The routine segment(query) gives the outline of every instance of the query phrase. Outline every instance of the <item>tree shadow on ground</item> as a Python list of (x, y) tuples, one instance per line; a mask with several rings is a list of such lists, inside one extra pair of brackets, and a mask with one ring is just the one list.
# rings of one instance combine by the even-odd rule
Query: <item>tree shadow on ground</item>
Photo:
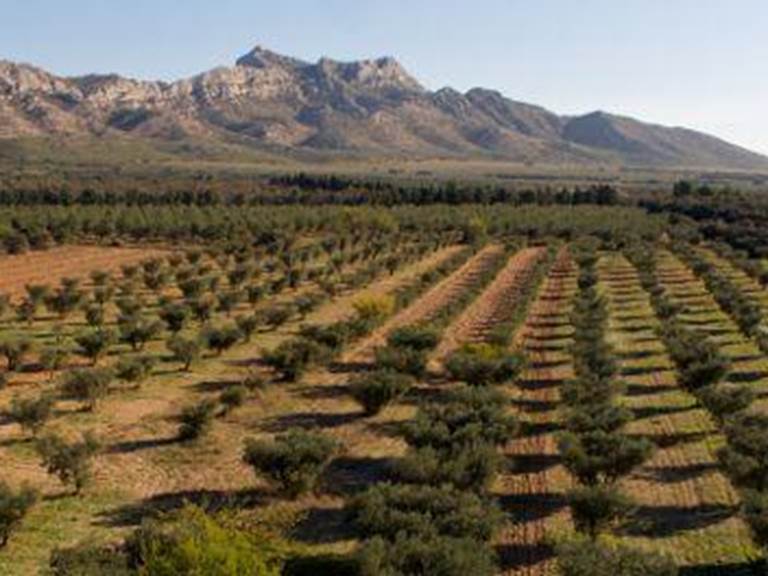
[(563, 494), (553, 493), (545, 492), (547, 493), (527, 494), (503, 495), (498, 497), (499, 505), (503, 512), (509, 515), (511, 521), (520, 524), (540, 521), (550, 517), (567, 508), (567, 503)]
[(119, 442), (111, 445), (106, 449), (106, 453), (111, 454), (124, 454), (171, 445), (181, 442), (181, 439), (177, 436), (162, 438), (151, 438)]
[(362, 412), (327, 413), (319, 412), (301, 412), (284, 415), (277, 417), (266, 422), (261, 428), (266, 431), (271, 432), (284, 432), (290, 429), (299, 428), (303, 429), (326, 428), (336, 428), (359, 420), (362, 416)]
[(138, 526), (144, 519), (153, 518), (182, 508), (187, 504), (194, 504), (210, 512), (221, 510), (227, 508), (252, 508), (262, 505), (266, 502), (268, 495), (264, 490), (250, 489), (237, 491), (207, 490), (198, 490), (184, 491), (160, 494), (140, 501), (108, 510), (100, 514), (96, 523), (97, 525), (115, 527)]
[(643, 434), (642, 437), (646, 438), (655, 444), (660, 448), (668, 448), (683, 444), (700, 442), (705, 439), (710, 435), (710, 431), (693, 431), (689, 432), (678, 432), (674, 433), (664, 432), (656, 434)]
[(340, 456), (334, 459), (326, 469), (321, 479), (321, 484), (328, 493), (345, 497), (349, 497), (359, 493), (376, 483), (394, 479), (393, 469), (394, 459), (387, 458)]
[(738, 512), (737, 507), (713, 504), (704, 504), (694, 507), (662, 506), (641, 506), (636, 509), (628, 523), (620, 532), (633, 536), (642, 536), (650, 538), (664, 538), (683, 532), (699, 530), (724, 521), (732, 517)]
[(509, 469), (509, 473), (513, 475), (520, 475), (541, 473), (558, 465), (561, 461), (560, 455), (555, 454), (519, 454), (510, 457)]
[(653, 395), (676, 389), (675, 385), (665, 384), (627, 384), (624, 393), (625, 396), (634, 397)]
[(207, 380), (194, 384), (193, 389), (200, 393), (212, 393), (219, 392), (238, 384), (238, 381), (228, 380)]
[(555, 557), (555, 552), (552, 546), (546, 543), (542, 542), (541, 543), (523, 544), (512, 544), (496, 546), (496, 550), (499, 561), (499, 565), (504, 573), (528, 573), (527, 569), (531, 569), (536, 566)]
[(633, 408), (631, 409), (635, 420), (639, 420), (643, 419), (688, 412), (697, 408), (696, 405), (679, 406), (669, 405), (658, 405), (654, 406), (648, 406)]
[(672, 484), (692, 480), (708, 474), (716, 473), (720, 467), (714, 462), (708, 462), (706, 463), (699, 463), (659, 468), (650, 468), (645, 472), (641, 476), (656, 482)]
[(679, 576), (763, 576), (766, 572), (766, 568), (765, 561), (761, 560), (754, 562), (748, 562), (724, 564), (718, 564), (683, 566), (679, 568)]
[(303, 387), (297, 390), (298, 394), (303, 398), (310, 400), (321, 400), (326, 399), (330, 400), (347, 397), (349, 396), (349, 387), (346, 385), (325, 385), (321, 386), (309, 386)]
[(354, 539), (357, 535), (352, 519), (350, 511), (344, 508), (318, 507), (308, 510), (305, 517), (291, 530), (291, 537), (299, 542), (318, 545), (323, 544), (331, 544), (341, 541)]
[(553, 420), (552, 422), (524, 422), (522, 425), (521, 434), (526, 437), (540, 436), (557, 432), (563, 429), (562, 424)]

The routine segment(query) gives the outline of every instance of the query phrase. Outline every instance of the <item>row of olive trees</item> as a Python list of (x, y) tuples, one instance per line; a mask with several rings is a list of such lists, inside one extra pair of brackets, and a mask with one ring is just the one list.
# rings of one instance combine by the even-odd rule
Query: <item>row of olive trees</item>
[[(376, 484), (350, 501), (348, 507), (363, 543), (359, 558), (362, 574), (406, 574), (415, 569), (421, 573), (464, 574), (494, 574), (497, 569), (495, 556), (490, 543), (504, 517), (487, 491), (503, 464), (498, 449), (517, 434), (520, 425), (509, 413), (508, 399), (492, 387), (513, 380), (522, 368), (524, 360), (521, 355), (507, 351), (504, 343), (496, 341), (462, 347), (445, 362), (450, 379), (465, 383), (439, 400), (424, 401), (413, 419), (403, 424), (401, 432), (408, 446), (407, 453), (394, 464), (394, 481)], [(439, 343), (442, 329), (471, 302), (492, 279), (507, 260), (506, 253), (470, 284), (463, 294), (433, 318), (428, 325), (413, 325), (394, 330), (388, 337), (387, 345), (376, 350), (374, 370), (349, 382), (350, 394), (360, 403), (366, 416), (375, 416), (386, 406), (407, 394), (417, 380), (425, 377), (428, 357)]]
[(676, 253), (692, 270), (699, 277), (703, 280), (707, 288), (723, 311), (731, 317), (745, 335), (750, 338), (755, 338), (762, 351), (768, 351), (768, 334), (760, 330), (763, 323), (763, 314), (759, 303), (746, 293), (732, 280), (718, 270), (716, 266), (703, 257), (694, 247), (687, 244), (679, 243), (674, 246)]
[[(694, 331), (683, 327), (678, 315), (681, 309), (669, 300), (658, 280), (654, 252), (650, 247), (641, 247), (627, 254), (640, 272), (641, 283), (651, 295), (653, 306), (666, 323), (661, 335), (677, 368), (679, 382), (696, 397), (725, 433), (726, 445), (717, 453), (720, 463), (735, 485), (742, 489), (744, 502), (743, 511), (757, 543), (765, 549), (768, 545), (768, 443), (768, 417), (748, 411), (756, 396), (754, 390), (745, 385), (737, 385), (724, 382), (729, 370), (729, 365), (716, 344), (702, 337)], [(691, 258), (691, 262), (702, 274), (713, 275), (708, 266), (696, 265), (697, 259)], [(748, 326), (742, 326), (743, 333), (749, 337)]]
[(624, 521), (633, 508), (632, 500), (617, 488), (617, 483), (649, 458), (654, 447), (647, 439), (630, 436), (622, 430), (633, 418), (633, 412), (618, 405), (616, 398), (620, 388), (616, 378), (618, 368), (613, 350), (606, 340), (608, 306), (597, 287), (599, 278), (597, 268), (599, 257), (594, 243), (580, 243), (571, 248), (578, 267), (578, 289), (574, 299), (571, 320), (574, 330), (572, 352), (576, 377), (564, 384), (562, 391), (565, 430), (559, 437), (559, 449), (563, 464), (579, 485), (567, 493), (567, 500), (576, 529), (582, 536), (558, 547), (559, 567), (566, 576), (589, 573), (666, 575), (676, 573), (674, 565), (664, 558), (621, 547), (615, 548), (598, 539), (600, 535)]

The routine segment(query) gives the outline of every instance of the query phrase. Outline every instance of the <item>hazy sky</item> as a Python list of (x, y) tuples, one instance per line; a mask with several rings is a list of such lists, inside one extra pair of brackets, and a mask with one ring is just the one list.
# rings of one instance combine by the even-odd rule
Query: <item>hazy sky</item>
[(174, 79), (220, 65), (228, 65), (255, 44), (314, 61), (322, 55), (342, 59), (395, 55), (425, 86), (435, 89), (448, 85), (463, 90), (476, 86), (495, 88), (512, 98), (540, 104), (561, 113), (582, 113), (598, 109), (635, 116), (644, 120), (704, 130), (768, 154), (768, 0), (451, 0), (126, 0), (0, 0), (0, 58), (30, 62), (60, 74), (111, 72), (147, 79)]

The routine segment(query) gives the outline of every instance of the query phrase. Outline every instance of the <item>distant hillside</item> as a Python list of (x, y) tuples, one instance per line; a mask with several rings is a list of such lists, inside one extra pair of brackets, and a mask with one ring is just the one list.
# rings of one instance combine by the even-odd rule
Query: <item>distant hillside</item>
[(139, 81), (108, 74), (63, 79), (29, 65), (0, 61), (0, 155), (15, 150), (11, 143), (22, 142), (30, 150), (29, 142), (38, 139), (54, 145), (85, 139), (90, 142), (133, 143), (142, 151), (141, 162), (165, 159), (181, 156), (217, 159), (258, 154), (274, 159), (289, 154), (363, 158), (473, 158), (554, 165), (623, 165), (647, 168), (675, 168), (768, 171), (768, 158), (707, 135), (686, 129), (664, 127), (599, 112), (577, 117), (563, 117), (537, 106), (513, 101), (495, 91), (477, 88), (463, 94), (447, 87), (434, 93), (425, 89), (393, 58), (340, 63), (326, 58), (312, 64), (256, 47), (229, 68), (222, 67), (173, 83)]

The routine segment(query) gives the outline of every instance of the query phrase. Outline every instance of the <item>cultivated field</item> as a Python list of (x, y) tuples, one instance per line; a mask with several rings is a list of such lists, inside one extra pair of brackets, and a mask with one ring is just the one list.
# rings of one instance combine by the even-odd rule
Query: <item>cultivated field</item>
[(580, 216), (584, 229), (555, 234), (556, 218), (548, 215), (524, 234), (501, 220), (485, 229), (473, 219), (461, 226), (441, 222), (428, 234), (401, 214), (397, 226), (380, 215), (343, 231), (303, 214), (291, 221), (297, 237), (290, 242), (262, 235), (240, 245), (168, 242), (148, 248), (61, 247), (0, 258), (0, 374), (0, 481), (7, 503), (31, 486), (36, 496), (18, 500), (19, 518), (4, 525), (9, 539), (0, 550), (0, 574), (131, 574), (156, 560), (121, 544), (166, 528), (166, 543), (180, 542), (191, 505), (227, 534), (222, 551), (248, 533), (249, 559), (261, 555), (280, 568), (255, 574), (438, 574), (575, 575), (580, 562), (593, 563), (596, 575), (618, 574), (619, 558), (633, 558), (639, 574), (755, 575), (763, 555), (750, 500), (761, 494), (762, 462), (745, 447), (736, 425), (749, 415), (764, 415), (768, 390), (768, 346), (760, 330), (768, 299), (764, 286), (710, 244), (673, 242), (652, 230), (643, 237), (644, 215), (631, 239), (615, 243), (595, 220)]

